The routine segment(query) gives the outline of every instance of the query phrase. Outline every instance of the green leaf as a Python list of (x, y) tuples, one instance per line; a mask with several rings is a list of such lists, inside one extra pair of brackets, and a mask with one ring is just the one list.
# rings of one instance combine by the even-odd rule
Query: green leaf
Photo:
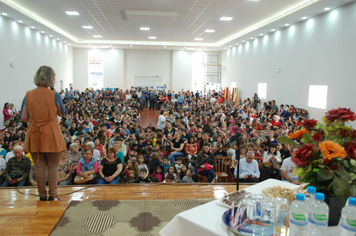
[(318, 171), (317, 174), (317, 180), (320, 181), (325, 181), (329, 180), (333, 178), (333, 176), (332, 172), (326, 169), (320, 169), (319, 173)]
[(351, 159), (350, 162), (352, 166), (356, 166), (356, 161), (353, 159)]
[(324, 115), (322, 118), (322, 122), (326, 125), (331, 125), (332, 124)]
[(320, 168), (324, 168), (326, 167), (322, 164), (318, 164), (318, 167)]
[(349, 181), (340, 177), (334, 177), (334, 181), (332, 183), (332, 187), (333, 191), (338, 198), (343, 201), (346, 201), (350, 195), (350, 186), (348, 182)]
[(344, 130), (348, 130), (352, 131), (353, 130), (352, 127), (344, 126), (340, 126), (339, 128)]
[(356, 174), (354, 173), (349, 173), (349, 176), (352, 181), (356, 179)]
[(313, 172), (317, 172), (321, 169), (316, 168), (315, 169), (314, 167)]
[(332, 126), (328, 126), (327, 129), (329, 132), (332, 131), (333, 131), (333, 127)]
[(346, 168), (350, 168), (350, 162), (347, 160), (343, 160), (343, 164), (344, 164)]
[(340, 177), (346, 180), (349, 180), (349, 174), (343, 167), (339, 165), (339, 168), (335, 170), (334, 169), (334, 174), (335, 174)]
[(290, 144), (298, 148), (299, 148), (300, 145), (295, 142), (291, 139), (285, 136), (283, 136), (279, 138), (278, 137), (277, 142), (280, 142), (286, 144)]
[(301, 138), (302, 143), (309, 143), (307, 144), (313, 143), (312, 136), (311, 134), (305, 133), (304, 134), (302, 140)]
[(296, 175), (294, 176), (299, 175), (297, 176), (301, 175), (302, 171), (303, 173), (303, 167), (295, 167), (293, 171), (293, 175)]
[(326, 136), (330, 135), (329, 134), (328, 130), (327, 130), (326, 126), (323, 126), (322, 128)]

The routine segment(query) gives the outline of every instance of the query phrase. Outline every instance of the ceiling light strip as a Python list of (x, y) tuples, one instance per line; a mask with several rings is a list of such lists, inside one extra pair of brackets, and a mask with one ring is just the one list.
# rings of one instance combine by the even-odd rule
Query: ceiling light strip
[(297, 5), (294, 6), (284, 11), (279, 13), (272, 17), (262, 21), (256, 24), (237, 33), (220, 41), (216, 43), (216, 46), (221, 46), (229, 42), (249, 33), (269, 24), (274, 22), (286, 16), (306, 7), (314, 3), (320, 1), (318, 0), (306, 0)]
[(57, 32), (70, 39), (75, 42), (76, 42), (78, 41), (79, 40), (65, 31), (56, 26), (49, 22), (41, 18), (32, 12), (28, 10), (14, 2), (10, 0), (1, 0), (1, 2), (2, 2), (16, 10), (29, 17), (48, 27)]
[(78, 40), (78, 43), (83, 44), (110, 44), (115, 45), (113, 44), (128, 45), (136, 45), (163, 46), (177, 46), (196, 47), (216, 47), (216, 44), (212, 43), (195, 43), (171, 42), (167, 42), (147, 41), (129, 41), (109, 40), (99, 40), (101, 41), (93, 40)]

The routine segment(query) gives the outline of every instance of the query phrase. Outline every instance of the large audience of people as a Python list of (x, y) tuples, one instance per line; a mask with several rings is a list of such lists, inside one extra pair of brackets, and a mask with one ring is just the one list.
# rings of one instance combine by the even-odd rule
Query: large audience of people
[[(205, 95), (202, 91), (159, 91), (137, 88), (124, 91), (120, 89), (111, 89), (76, 91), (72, 89), (59, 92), (65, 108), (65, 113), (58, 118), (67, 150), (62, 153), (58, 171), (58, 185), (81, 184), (108, 184), (157, 182), (190, 183), (199, 181), (199, 177), (206, 176), (209, 182), (219, 181), (214, 172), (215, 158), (221, 156), (233, 156), (230, 168), (224, 167), (227, 174), (239, 178), (243, 182), (255, 182), (262, 177), (258, 163), (271, 163), (268, 178), (277, 178), (299, 184), (298, 177), (291, 172), (295, 166), (290, 157), (294, 150), (292, 145), (285, 145), (276, 141), (280, 137), (300, 129), (302, 119), (308, 119), (307, 110), (296, 108), (292, 105), (281, 104), (277, 106), (274, 100), (261, 104), (256, 103), (254, 98), (236, 101), (225, 99), (224, 94), (209, 90)], [(34, 161), (30, 153), (24, 153), (25, 137), (27, 123), (20, 121), (20, 112), (16, 110), (12, 104), (6, 103), (3, 108), (5, 131), (0, 150), (0, 179), (1, 187), (14, 186), (36, 185)], [(144, 109), (155, 110), (159, 113), (158, 123), (151, 122), (146, 128), (141, 125), (141, 113)], [(241, 133), (241, 158), (238, 171), (235, 150), (237, 146), (236, 141), (230, 142), (230, 138), (237, 133)], [(217, 149), (221, 149), (213, 156), (210, 155)]]

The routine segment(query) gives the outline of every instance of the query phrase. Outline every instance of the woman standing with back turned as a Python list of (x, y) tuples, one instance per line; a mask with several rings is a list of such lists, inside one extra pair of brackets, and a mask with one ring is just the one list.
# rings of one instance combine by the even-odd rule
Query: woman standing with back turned
[[(58, 170), (59, 163), (62, 152), (66, 150), (66, 148), (57, 117), (65, 113), (65, 109), (61, 97), (57, 92), (48, 88), (54, 86), (55, 82), (55, 72), (51, 67), (45, 66), (41, 66), (36, 73), (34, 80), (34, 84), (38, 87), (27, 92), (22, 105), (21, 112), (21, 120), (29, 123), (26, 135), (26, 140), (25, 151), (30, 152), (36, 166), (36, 178), (37, 186), (40, 197), (40, 201), (56, 201), (60, 200), (57, 196)], [(49, 196), (47, 200), (46, 181), (46, 166), (48, 169), (48, 174)]]

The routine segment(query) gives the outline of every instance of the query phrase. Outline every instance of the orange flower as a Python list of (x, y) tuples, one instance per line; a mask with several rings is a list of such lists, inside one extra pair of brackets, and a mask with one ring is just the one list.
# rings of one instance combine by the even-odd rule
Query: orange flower
[(299, 139), (303, 137), (304, 133), (311, 133), (306, 129), (300, 129), (302, 130), (298, 130), (288, 136), (288, 138), (293, 139)]
[(325, 141), (320, 143), (319, 144), (319, 148), (321, 151), (323, 155), (323, 159), (331, 161), (330, 160), (337, 157), (341, 157), (343, 159), (347, 158), (346, 157), (346, 151), (342, 145), (335, 143), (332, 141)]

